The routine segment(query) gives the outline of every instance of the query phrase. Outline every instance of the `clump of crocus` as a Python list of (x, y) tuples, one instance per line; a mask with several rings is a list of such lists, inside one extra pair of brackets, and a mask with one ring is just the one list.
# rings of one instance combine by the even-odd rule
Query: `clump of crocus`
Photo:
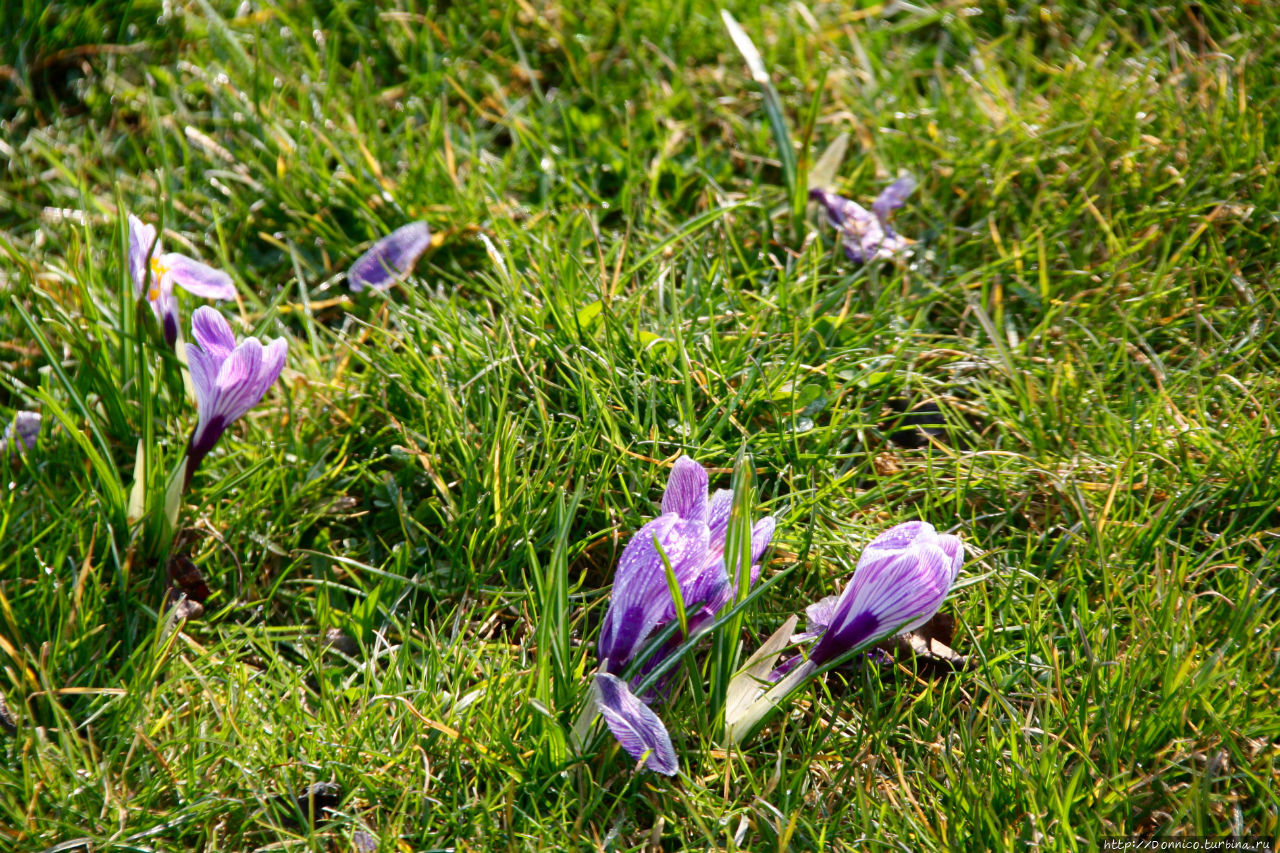
[(911, 176), (900, 177), (875, 199), (870, 212), (852, 200), (820, 188), (810, 190), (810, 198), (822, 203), (826, 210), (828, 220), (839, 232), (846, 256), (855, 263), (865, 263), (875, 260), (889, 260), (903, 251), (911, 241), (894, 231), (888, 220), (891, 213), (903, 204), (917, 184)]
[(374, 243), (372, 247), (353, 263), (347, 274), (350, 290), (359, 292), (368, 287), (380, 290), (385, 289), (409, 274), (417, 260), (430, 245), (431, 233), (426, 223), (419, 221), (401, 227)]
[(914, 521), (900, 524), (881, 534), (866, 547), (851, 579), (841, 594), (824, 599), (807, 608), (808, 630), (797, 639), (817, 639), (806, 660), (795, 659), (773, 673), (780, 681), (766, 693), (761, 689), (759, 698), (735, 719), (726, 720), (730, 741), (737, 743), (759, 728), (767, 716), (813, 675), (884, 638), (910, 631), (925, 624), (941, 607), (964, 561), (964, 549), (958, 536), (938, 533), (928, 522)]
[[(684, 456), (673, 467), (662, 502), (663, 514), (642, 527), (623, 550), (599, 640), (600, 671), (596, 677), (597, 699), (607, 725), (626, 751), (638, 760), (648, 754), (648, 768), (669, 775), (676, 773), (675, 754), (662, 721), (634, 694), (627, 682), (617, 677), (637, 655), (654, 634), (678, 617), (667, 574), (668, 567), (678, 588), (691, 635), (709, 623), (736, 594), (736, 585), (727, 572), (724, 552), (734, 494), (729, 490), (719, 490), (708, 498), (708, 475), (701, 465)], [(758, 578), (761, 558), (772, 537), (777, 522), (768, 516), (752, 525), (750, 582)], [(665, 648), (654, 651), (641, 668), (649, 672), (671, 649)]]
[(41, 425), (41, 414), (31, 411), (17, 411), (4, 430), (3, 435), (0, 439), (0, 453), (8, 452), (11, 446), (19, 450), (29, 451), (34, 448)]
[(219, 312), (207, 305), (195, 310), (192, 319), (192, 331), (196, 343), (187, 343), (187, 355), (197, 403), (198, 421), (189, 443), (183, 484), (188, 485), (196, 468), (229, 426), (259, 402), (279, 375), (285, 363), (287, 344), (284, 338), (277, 338), (265, 345), (256, 338), (247, 338), (237, 343), (228, 322)]
[(234, 283), (228, 274), (182, 254), (162, 252), (155, 227), (144, 223), (131, 213), (128, 217), (130, 237), (129, 258), (131, 275), (138, 299), (145, 296), (160, 325), (166, 342), (171, 346), (176, 345), (179, 329), (176, 297), (172, 289), (175, 283), (194, 295), (210, 299), (229, 300), (235, 297)]

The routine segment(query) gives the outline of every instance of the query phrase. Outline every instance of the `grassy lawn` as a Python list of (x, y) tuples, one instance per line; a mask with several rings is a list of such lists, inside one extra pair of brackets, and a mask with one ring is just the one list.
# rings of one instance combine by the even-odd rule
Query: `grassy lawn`
[[(1098, 849), (1106, 835), (1280, 836), (1280, 14), (1276, 4), (975, 3), (726, 3), (769, 71), (762, 87), (712, 2), (471, 2), (8, 0), (0, 30), (0, 422), (29, 409), (43, 416), (34, 448), (0, 452), (0, 694), (14, 726), (0, 730), (0, 850), (905, 850)], [(756, 598), (682, 658), (657, 710), (680, 758), (674, 777), (643, 770), (601, 728), (579, 749), (570, 733), (591, 691), (600, 631), (622, 549), (655, 516), (675, 459), (692, 456), (722, 489), (753, 469), (755, 513), (778, 519)], [(939, 675), (925, 659), (862, 660), (815, 680), (755, 738), (727, 750), (715, 674), (751, 653), (792, 614), (844, 587), (865, 544), (895, 523), (921, 519), (964, 540), (967, 561), (944, 606), (967, 667)], [(163, 520), (168, 482), (197, 423), (191, 376), (133, 292), (127, 214), (160, 229), (165, 246), (230, 273), (237, 298), (216, 303), (177, 290), (184, 339), (197, 306), (213, 305), (240, 335), (288, 341), (284, 373), (196, 470), (173, 529)], [(914, 243), (895, 260), (853, 263), (807, 190), (821, 185), (865, 205), (903, 173), (919, 182), (892, 225)], [(416, 219), (430, 224), (432, 246), (398, 286), (352, 293), (344, 272), (376, 239)], [(927, 403), (933, 438), (894, 419)], [(182, 590), (203, 599), (203, 612), (179, 619), (172, 602)]]

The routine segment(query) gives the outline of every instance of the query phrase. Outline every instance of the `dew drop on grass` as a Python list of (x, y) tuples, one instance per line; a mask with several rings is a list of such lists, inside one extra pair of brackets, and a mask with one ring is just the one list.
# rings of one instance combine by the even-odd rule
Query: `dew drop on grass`
[(814, 421), (808, 417), (802, 416), (796, 418), (790, 431), (797, 434), (806, 433), (814, 428)]

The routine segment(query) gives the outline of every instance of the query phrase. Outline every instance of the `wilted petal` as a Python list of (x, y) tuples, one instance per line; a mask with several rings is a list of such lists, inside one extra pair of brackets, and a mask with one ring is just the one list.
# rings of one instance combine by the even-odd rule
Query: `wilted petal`
[(608, 673), (598, 673), (594, 679), (598, 692), (600, 709), (610, 730), (626, 752), (638, 761), (644, 758), (646, 767), (664, 775), (674, 775), (678, 769), (678, 761), (667, 730), (657, 715), (634, 695), (624, 681)]
[(840, 595), (830, 595), (806, 607), (806, 630), (793, 638), (798, 642), (805, 641), (819, 637), (828, 629), (835, 616), (837, 604), (840, 599)]
[(662, 509), (664, 513), (675, 513), (685, 520), (706, 521), (708, 498), (707, 493), (709, 480), (706, 470), (689, 456), (683, 456), (674, 463), (662, 501)]
[(874, 216), (870, 216), (866, 219), (849, 219), (842, 231), (841, 238), (846, 257), (853, 262), (862, 263), (872, 260), (883, 260), (892, 258), (895, 253), (905, 247), (906, 243)]
[(362, 291), (366, 286), (378, 289), (389, 287), (398, 279), (408, 275), (416, 261), (430, 245), (431, 233), (426, 223), (419, 221), (401, 227), (379, 240), (351, 266), (348, 272), (348, 284), (353, 292)]
[(236, 292), (233, 281), (228, 274), (199, 261), (177, 253), (167, 253), (161, 257), (160, 264), (172, 278), (173, 282), (194, 295), (211, 299), (227, 300), (234, 299)]
[[(839, 230), (842, 244), (847, 258), (856, 263), (890, 259), (905, 249), (910, 243), (903, 237), (895, 233), (884, 218), (854, 202), (839, 195), (816, 188), (810, 192), (811, 198), (820, 201), (826, 209), (828, 221)], [(897, 184), (880, 197), (887, 202), (893, 201), (894, 197), (890, 192)]]
[(849, 219), (874, 219), (873, 215), (858, 204), (847, 198), (820, 188), (813, 188), (809, 194), (811, 199), (823, 204), (829, 223), (836, 228), (841, 230)]
[(882, 192), (872, 204), (872, 212), (882, 221), (887, 220), (891, 212), (902, 206), (916, 187), (916, 181), (911, 175), (905, 175), (897, 180)]
[(155, 227), (144, 223), (133, 214), (128, 214), (128, 220), (130, 244), (129, 249), (129, 261), (131, 277), (134, 284), (136, 296), (141, 297), (146, 290), (147, 280), (147, 261), (154, 247), (158, 253)]

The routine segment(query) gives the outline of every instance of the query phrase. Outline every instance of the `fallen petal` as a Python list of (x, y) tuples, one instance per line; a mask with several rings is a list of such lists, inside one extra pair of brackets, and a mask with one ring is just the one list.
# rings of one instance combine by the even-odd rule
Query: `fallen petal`
[(426, 223), (420, 221), (403, 226), (377, 242), (351, 266), (348, 272), (348, 285), (353, 292), (361, 292), (366, 286), (376, 289), (384, 289), (391, 286), (395, 281), (408, 275), (419, 257), (431, 244), (431, 232)]
[(891, 212), (902, 206), (916, 187), (916, 181), (911, 175), (905, 175), (897, 180), (882, 192), (872, 204), (872, 212), (882, 221), (886, 220)]

